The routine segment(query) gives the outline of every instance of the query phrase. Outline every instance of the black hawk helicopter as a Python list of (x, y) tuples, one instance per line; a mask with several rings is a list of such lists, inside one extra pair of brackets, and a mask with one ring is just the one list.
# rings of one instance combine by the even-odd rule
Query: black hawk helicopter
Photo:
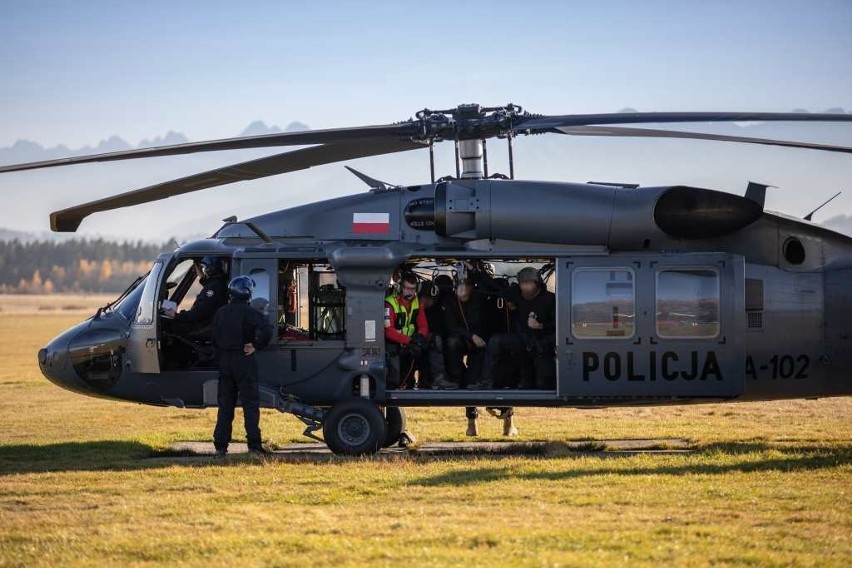
[[(217, 372), (208, 341), (170, 335), (163, 306), (183, 306), (198, 278), (191, 266), (202, 257), (217, 257), (228, 276), (248, 275), (256, 282), (255, 294), (269, 301), (269, 323), (278, 330), (277, 340), (259, 354), (262, 406), (297, 415), (306, 425), (306, 436), (322, 429), (325, 443), (338, 454), (368, 454), (397, 441), (404, 426), (403, 406), (592, 406), (649, 405), (843, 396), (852, 392), (852, 238), (805, 220), (763, 210), (766, 186), (750, 182), (744, 196), (690, 186), (640, 187), (626, 184), (537, 182), (514, 179), (513, 142), (518, 135), (553, 133), (579, 136), (656, 137), (723, 141), (851, 153), (852, 147), (624, 126), (630, 124), (754, 121), (852, 121), (852, 115), (742, 112), (650, 112), (546, 116), (528, 113), (516, 105), (489, 108), (473, 104), (446, 110), (423, 110), (407, 121), (387, 125), (295, 132), (198, 142), (0, 167), (0, 172), (221, 150), (290, 146), (310, 146), (154, 185), (55, 212), (49, 217), (53, 231), (75, 231), (87, 215), (218, 186), (356, 158), (428, 149), (432, 181), (420, 185), (397, 187), (354, 172), (371, 186), (370, 191), (274, 212), (241, 221), (231, 217), (209, 238), (188, 243), (163, 255), (115, 301), (51, 341), (37, 354), (41, 372), (56, 385), (86, 395), (164, 406), (199, 408), (216, 406)], [(541, 284), (556, 294), (555, 348), (551, 354), (557, 372), (553, 388), (493, 388), (446, 390), (387, 388), (386, 340), (383, 333), (384, 302), (393, 273), (401, 267), (428, 276), (446, 274), (457, 281), (472, 271), (490, 272), (492, 280), (510, 279), (526, 265), (537, 269)], [(507, 141), (510, 175), (489, 175), (486, 140), (497, 137)], [(456, 175), (435, 179), (434, 144), (452, 140), (456, 161)], [(497, 310), (510, 309), (499, 292), (489, 292)]]

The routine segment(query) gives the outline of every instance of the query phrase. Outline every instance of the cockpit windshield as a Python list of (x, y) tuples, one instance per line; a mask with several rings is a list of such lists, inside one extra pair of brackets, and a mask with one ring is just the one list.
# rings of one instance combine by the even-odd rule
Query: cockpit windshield
[(147, 273), (145, 276), (140, 278), (130, 290), (113, 308), (115, 310), (122, 314), (127, 320), (132, 320), (136, 313), (140, 298), (144, 289), (144, 285), (147, 279)]
[(141, 291), (144, 287), (142, 285), (148, 276), (146, 274), (136, 278), (118, 297), (117, 299), (98, 310), (98, 314), (104, 312), (117, 310), (128, 319), (132, 319), (135, 313)]

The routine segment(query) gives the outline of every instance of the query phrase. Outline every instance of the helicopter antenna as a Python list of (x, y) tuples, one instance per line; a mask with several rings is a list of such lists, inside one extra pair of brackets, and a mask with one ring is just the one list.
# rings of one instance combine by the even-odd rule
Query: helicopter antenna
[(768, 185), (750, 181), (748, 184), (745, 197), (761, 206), (761, 208), (764, 208), (766, 192), (766, 189), (771, 188), (777, 188), (777, 186)]
[(832, 201), (836, 198), (841, 195), (842, 191), (839, 191), (834, 195), (804, 217), (804, 220), (811, 221), (814, 214), (826, 205)]
[(371, 177), (347, 165), (343, 166), (354, 175), (369, 186), (372, 190), (383, 191), (388, 190), (395, 186)]

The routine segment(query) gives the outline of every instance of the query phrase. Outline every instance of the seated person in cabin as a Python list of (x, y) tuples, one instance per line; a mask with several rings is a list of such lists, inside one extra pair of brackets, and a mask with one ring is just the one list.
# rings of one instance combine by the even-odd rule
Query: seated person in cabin
[(521, 384), (519, 388), (530, 388), (550, 390), (555, 388), (555, 348), (556, 306), (555, 295), (547, 289), (537, 270), (532, 267), (526, 267), (518, 273), (518, 286), (516, 293), (510, 293), (506, 300), (515, 306), (509, 332), (495, 335), (489, 340), (486, 350), (481, 383), (475, 388), (494, 388), (497, 370), (501, 357), (514, 352), (524, 354), (531, 363), (533, 384)]
[(399, 291), (386, 297), (384, 322), (387, 363), (387, 388), (404, 388), (413, 384), (415, 364), (426, 351), (428, 342), (429, 329), (425, 311), (421, 309), (417, 292), (418, 284), (417, 277), (412, 273), (405, 273), (400, 276)]
[(444, 305), (445, 351), (447, 362), (447, 371), (453, 388), (465, 387), (470, 383), (476, 383), (482, 371), (482, 364), (489, 335), (487, 307), (482, 298), (476, 295), (472, 279), (462, 279), (458, 283), (454, 296), (447, 299)]
[(427, 281), (422, 281), (418, 295), (420, 309), (425, 313), (429, 332), (427, 339), (426, 351), (419, 359), (417, 363), (418, 377), (418, 389), (433, 389), (452, 388), (452, 383), (446, 380), (445, 369), (444, 334), (443, 315), (444, 311), (441, 291), (435, 283)]

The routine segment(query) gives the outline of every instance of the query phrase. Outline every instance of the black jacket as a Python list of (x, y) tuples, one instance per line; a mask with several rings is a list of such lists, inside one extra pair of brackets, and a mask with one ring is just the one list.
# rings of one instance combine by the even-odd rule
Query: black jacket
[(488, 334), (485, 307), (481, 298), (474, 292), (466, 302), (461, 302), (456, 295), (448, 295), (444, 303), (444, 327), (447, 335), (458, 335), (469, 339), (475, 334), (486, 340)]
[(245, 344), (252, 343), (258, 351), (268, 345), (272, 337), (272, 327), (263, 315), (258, 311), (250, 307), (249, 303), (235, 302), (223, 306), (216, 312), (213, 322), (213, 344), (220, 351), (242, 351)]
[(227, 283), (224, 276), (216, 276), (202, 282), (203, 288), (196, 298), (191, 308), (180, 312), (175, 315), (175, 320), (180, 322), (189, 323), (197, 323), (201, 326), (208, 325), (212, 320), (218, 309), (227, 303)]
[[(516, 306), (514, 313), (514, 331), (537, 338), (541, 337), (554, 336), (556, 328), (556, 303), (555, 294), (545, 289), (541, 289), (537, 295), (530, 299), (525, 299), (520, 293), (519, 289), (513, 287), (506, 299)], [(543, 324), (543, 329), (533, 329), (528, 326), (528, 317), (534, 313), (539, 323)]]

